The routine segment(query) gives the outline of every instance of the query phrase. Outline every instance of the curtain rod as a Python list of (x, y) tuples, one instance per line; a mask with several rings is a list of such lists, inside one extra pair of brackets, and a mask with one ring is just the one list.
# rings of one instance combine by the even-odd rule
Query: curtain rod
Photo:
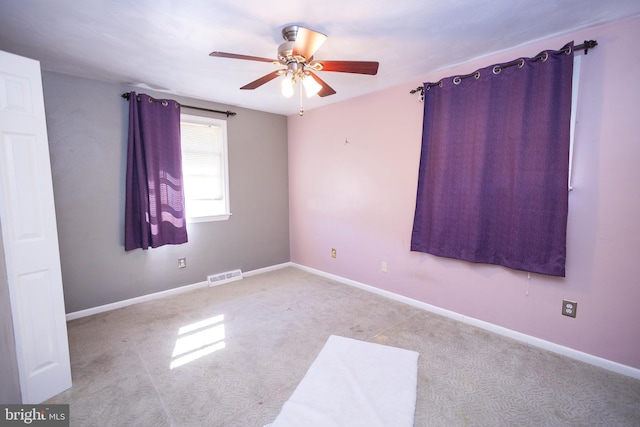
[[(588, 50), (593, 48), (597, 46), (598, 44), (596, 40), (585, 40), (584, 43), (573, 47), (574, 51), (584, 50), (585, 55), (588, 55)], [(424, 94), (424, 85), (418, 87), (414, 89), (409, 92), (411, 94), (417, 93), (419, 92), (421, 96), (421, 101)], [(503, 68), (507, 68), (518, 64), (522, 61), (519, 59), (501, 65), (498, 67)], [(474, 72), (469, 74), (455, 77), (459, 80), (474, 76), (477, 74)], [(534, 57), (535, 58), (541, 57), (542, 52)], [(438, 85), (438, 83), (433, 83), (429, 86), (434, 86)], [(566, 46), (559, 50), (565, 49), (569, 46)]]
[[(237, 114), (236, 112), (228, 111), (229, 110), (225, 111), (218, 110), (199, 107), (186, 105), (178, 103), (181, 107), (191, 109), (209, 112), (217, 113), (222, 114), (226, 114), (227, 117), (231, 116), (235, 116)], [(124, 93), (120, 96), (128, 101), (130, 97), (130, 93)], [(151, 98), (155, 101), (158, 101), (154, 98)]]

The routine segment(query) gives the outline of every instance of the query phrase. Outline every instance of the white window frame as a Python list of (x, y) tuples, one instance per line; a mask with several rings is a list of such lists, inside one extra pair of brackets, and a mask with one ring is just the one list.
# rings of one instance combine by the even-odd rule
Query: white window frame
[[(181, 113), (180, 118), (181, 123), (186, 123), (219, 127), (221, 132), (222, 148), (223, 175), (224, 179), (223, 189), (224, 195), (224, 212), (220, 214), (199, 216), (191, 216), (187, 207), (187, 200), (185, 200), (185, 205), (187, 220), (188, 223), (193, 223), (215, 221), (228, 220), (231, 215), (230, 208), (229, 185), (228, 153), (227, 132), (227, 124), (225, 120), (218, 119)], [(185, 187), (185, 198), (187, 192)]]
[(578, 97), (581, 60), (581, 55), (574, 55), (572, 86), (572, 97), (570, 129), (570, 142), (568, 182), (568, 189), (569, 191), (573, 190), (572, 179), (572, 175), (575, 132)]

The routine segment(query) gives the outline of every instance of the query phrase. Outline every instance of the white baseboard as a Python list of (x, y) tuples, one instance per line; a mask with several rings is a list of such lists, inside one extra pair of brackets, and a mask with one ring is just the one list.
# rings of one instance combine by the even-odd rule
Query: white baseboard
[(68, 321), (124, 307), (165, 297), (196, 289), (201, 287), (205, 287), (209, 285), (207, 281), (197, 283), (183, 286), (163, 291), (145, 295), (87, 309), (66, 314), (66, 320)]
[(250, 271), (243, 273), (243, 276), (248, 277), (264, 273), (281, 269), (287, 267), (291, 267), (296, 266), (291, 262), (286, 262), (284, 263), (275, 265), (258, 269)]
[(294, 267), (351, 286), (365, 290), (381, 296), (419, 308), (440, 315), (487, 330), (512, 339), (568, 357), (577, 360), (636, 379), (640, 379), (640, 369), (635, 368), (612, 361), (544, 340), (480, 320), (400, 295), (359, 282), (299, 264), (289, 263)]
[[(66, 314), (66, 320), (68, 321), (116, 309), (173, 295), (209, 286), (207, 281), (197, 283), (183, 286), (167, 290), (112, 303), (78, 311)], [(285, 267), (294, 266), (290, 261), (285, 263), (279, 264), (246, 272), (243, 272), (243, 277), (247, 277), (280, 269)]]

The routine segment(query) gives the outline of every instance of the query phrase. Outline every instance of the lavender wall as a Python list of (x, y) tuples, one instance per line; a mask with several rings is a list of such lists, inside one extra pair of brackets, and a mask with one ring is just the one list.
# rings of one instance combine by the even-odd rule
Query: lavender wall
[[(640, 309), (640, 278), (634, 271), (640, 260), (640, 143), (640, 83), (635, 77), (640, 64), (636, 41), (640, 36), (640, 16), (529, 45), (419, 78), (388, 90), (288, 118), (289, 150), (290, 238), (291, 257), (293, 262), (363, 283), (538, 338), (640, 369)], [(574, 190), (570, 194), (567, 277), (563, 279), (516, 271), (497, 266), (473, 264), (409, 251), (409, 246), (415, 201), (422, 121), (422, 104), (407, 92), (425, 81), (436, 81), (445, 76), (469, 73), (479, 68), (523, 56), (533, 56), (541, 50), (559, 48), (572, 39), (578, 44), (587, 39), (596, 39), (600, 45), (582, 58), (573, 175)], [(562, 299), (576, 300), (579, 308), (575, 320), (561, 315)], [(388, 262), (388, 273), (381, 272), (381, 261)], [(337, 259), (330, 258), (331, 248), (337, 248)]]

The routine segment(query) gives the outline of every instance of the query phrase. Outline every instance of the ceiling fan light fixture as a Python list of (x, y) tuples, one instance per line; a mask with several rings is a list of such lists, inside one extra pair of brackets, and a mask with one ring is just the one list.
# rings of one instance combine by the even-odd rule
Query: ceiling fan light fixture
[(294, 89), (295, 81), (293, 76), (289, 76), (287, 72), (282, 80), (281, 84), (281, 88), (282, 94), (284, 97), (288, 98), (292, 97), (294, 93)]
[(302, 80), (308, 99), (309, 98), (317, 94), (322, 89), (322, 85), (319, 84), (315, 79), (310, 76), (306, 75)]

